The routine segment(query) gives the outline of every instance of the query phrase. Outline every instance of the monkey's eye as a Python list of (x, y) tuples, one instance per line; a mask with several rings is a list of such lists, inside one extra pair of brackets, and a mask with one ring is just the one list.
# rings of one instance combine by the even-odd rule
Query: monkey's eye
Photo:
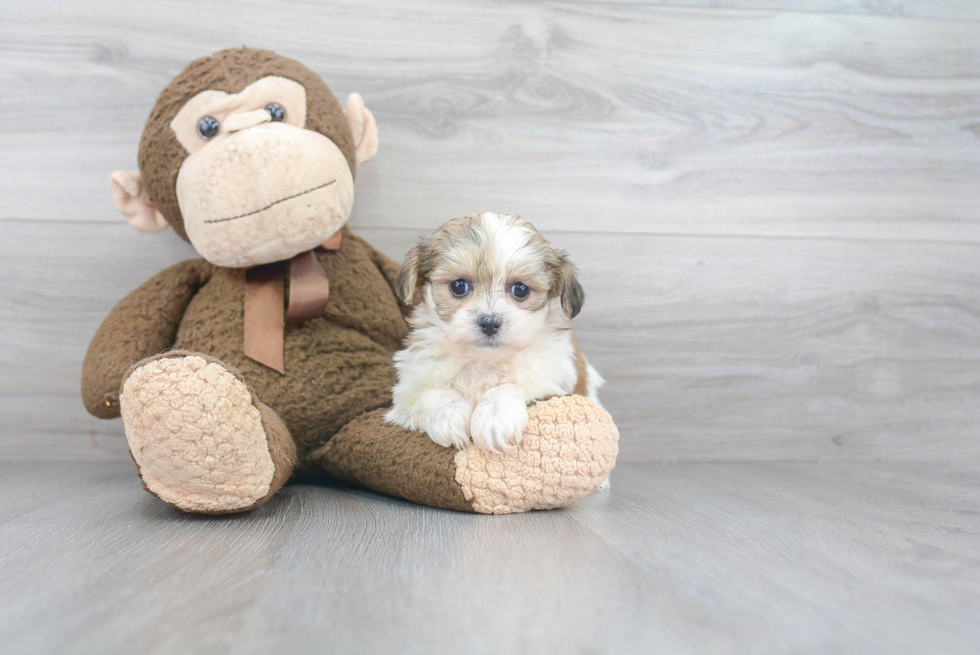
[(265, 110), (270, 114), (272, 122), (283, 122), (285, 119), (285, 110), (278, 102), (273, 102), (266, 105)]
[(453, 295), (457, 297), (465, 296), (469, 290), (469, 284), (466, 280), (458, 279), (450, 283), (450, 290)]
[(204, 116), (197, 122), (197, 130), (200, 137), (205, 140), (209, 140), (218, 135), (220, 131), (220, 124), (218, 120), (211, 116)]
[(517, 282), (511, 286), (511, 292), (514, 297), (518, 300), (524, 300), (529, 296), (530, 290), (526, 285), (520, 282)]

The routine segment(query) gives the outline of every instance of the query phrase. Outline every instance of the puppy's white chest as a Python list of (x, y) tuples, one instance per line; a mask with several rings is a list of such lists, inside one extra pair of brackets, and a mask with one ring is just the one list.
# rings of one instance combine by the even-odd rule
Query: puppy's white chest
[(496, 361), (473, 360), (461, 362), (454, 375), (449, 376), (456, 390), (467, 399), (477, 403), (486, 399), (486, 394), (495, 388), (506, 385), (521, 393), (527, 401), (550, 396), (571, 393), (576, 379), (573, 353), (565, 335), (560, 335), (548, 342), (515, 354), (507, 359)]
[(460, 369), (453, 380), (453, 386), (465, 397), (475, 403), (482, 402), (485, 398), (487, 391), (495, 387), (505, 384), (513, 384), (517, 382), (508, 367), (499, 363), (475, 362), (467, 362)]

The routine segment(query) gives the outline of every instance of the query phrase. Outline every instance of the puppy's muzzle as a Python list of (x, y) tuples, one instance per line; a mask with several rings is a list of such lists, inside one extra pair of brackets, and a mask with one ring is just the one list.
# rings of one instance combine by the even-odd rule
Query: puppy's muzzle
[(482, 332), (487, 336), (492, 336), (498, 332), (502, 324), (502, 319), (498, 316), (480, 316), (477, 322)]

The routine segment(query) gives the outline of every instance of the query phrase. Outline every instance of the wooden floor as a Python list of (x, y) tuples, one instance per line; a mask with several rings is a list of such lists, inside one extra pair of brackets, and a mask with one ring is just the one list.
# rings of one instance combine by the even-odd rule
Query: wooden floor
[(432, 653), (882, 653), (977, 653), (980, 636), (980, 467), (963, 465), (768, 463), (631, 464), (617, 468), (611, 491), (596, 494), (564, 510), (500, 517), (477, 516), (429, 509), (350, 488), (293, 486), (250, 515), (212, 518), (183, 515), (145, 493), (127, 463), (0, 463), (0, 652), (5, 653)]

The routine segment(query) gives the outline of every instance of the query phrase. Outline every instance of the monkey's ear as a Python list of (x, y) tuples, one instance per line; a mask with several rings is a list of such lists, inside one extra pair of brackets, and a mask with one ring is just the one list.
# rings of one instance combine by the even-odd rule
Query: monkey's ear
[(401, 270), (395, 283), (395, 290), (397, 295), (406, 305), (411, 306), (418, 304), (421, 300), (419, 291), (422, 281), (419, 277), (419, 272), (422, 259), (421, 247), (417, 246), (411, 249)]
[(578, 315), (584, 305), (585, 293), (577, 278), (576, 270), (564, 251), (557, 251), (558, 260), (554, 270), (555, 280), (554, 295), (559, 295), (562, 307), (565, 313), (570, 319)]
[(110, 180), (113, 196), (116, 206), (123, 215), (128, 224), (141, 232), (158, 232), (168, 228), (168, 223), (162, 214), (150, 201), (139, 172), (123, 171), (116, 171), (111, 174)]
[(355, 145), (355, 157), (358, 165), (370, 159), (377, 153), (378, 145), (378, 131), (373, 114), (367, 109), (361, 96), (357, 93), (353, 93), (348, 97), (344, 108), (352, 134)]

